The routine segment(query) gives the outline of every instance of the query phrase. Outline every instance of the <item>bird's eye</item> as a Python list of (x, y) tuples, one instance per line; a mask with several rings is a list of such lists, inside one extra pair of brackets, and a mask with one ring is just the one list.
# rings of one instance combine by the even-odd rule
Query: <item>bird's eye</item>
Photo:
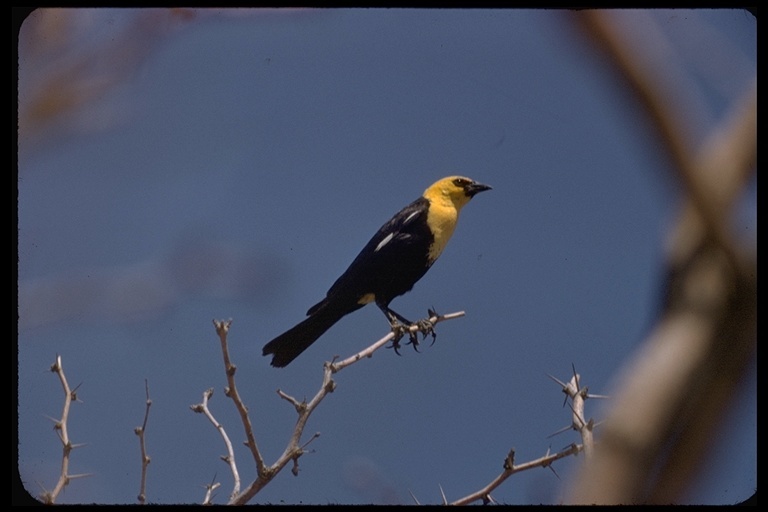
[(457, 187), (461, 187), (462, 188), (469, 184), (469, 180), (468, 180), (464, 178), (456, 178), (453, 182)]

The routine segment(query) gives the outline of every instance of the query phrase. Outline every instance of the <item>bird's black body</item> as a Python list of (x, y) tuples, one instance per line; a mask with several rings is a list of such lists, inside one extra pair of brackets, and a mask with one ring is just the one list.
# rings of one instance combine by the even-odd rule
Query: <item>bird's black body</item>
[[(371, 302), (375, 302), (391, 322), (404, 319), (387, 307), (393, 299), (411, 290), (415, 283), (425, 274), (437, 257), (452, 233), (459, 210), (473, 195), (490, 187), (459, 177), (450, 177), (439, 181), (427, 190), (424, 195), (411, 203), (396, 214), (376, 232), (345, 271), (328, 290), (326, 297), (308, 310), (306, 319), (266, 344), (263, 349), (264, 355), (273, 354), (272, 365), (278, 367), (286, 366), (307, 348), (341, 318)], [(461, 190), (465, 196), (455, 200), (442, 200), (445, 186), (451, 194)], [(435, 247), (436, 236), (445, 238)], [(445, 184), (439, 191), (438, 184)]]
[(428, 260), (428, 251), (433, 241), (433, 236), (426, 223), (426, 217), (429, 204), (425, 198), (421, 197), (404, 208), (378, 230), (346, 270), (330, 288), (326, 298), (308, 311), (308, 315), (330, 301), (356, 304), (366, 294), (373, 293), (378, 304), (388, 305), (392, 299), (411, 290), (414, 284), (426, 273), (432, 262)]

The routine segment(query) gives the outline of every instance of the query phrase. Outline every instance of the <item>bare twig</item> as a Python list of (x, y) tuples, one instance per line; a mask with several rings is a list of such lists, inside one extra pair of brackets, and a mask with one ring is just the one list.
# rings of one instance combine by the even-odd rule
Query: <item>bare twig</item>
[[(220, 337), (224, 356), (228, 382), (227, 394), (233, 399), (238, 407), (248, 436), (248, 443), (257, 462), (257, 478), (239, 494), (233, 493), (228, 504), (245, 504), (272, 480), (288, 463), (292, 463), (292, 473), (297, 476), (299, 469), (298, 460), (305, 452), (305, 447), (321, 434), (315, 433), (305, 444), (300, 443), (309, 417), (327, 395), (335, 390), (336, 383), (331, 376), (336, 373), (362, 359), (369, 357), (377, 350), (394, 338), (394, 333), (390, 333), (365, 349), (350, 357), (337, 363), (331, 362), (324, 363), (322, 381), (319, 389), (309, 402), (299, 401), (281, 390), (277, 390), (278, 395), (296, 408), (298, 417), (285, 450), (272, 465), (265, 465), (256, 447), (256, 442), (251, 429), (247, 410), (237, 394), (234, 377), (236, 367), (231, 364), (227, 347), (227, 336), (231, 321), (224, 322), (213, 320)], [(434, 315), (428, 320), (431, 325), (447, 320), (464, 316), (464, 311), (445, 315)], [(406, 330), (411, 333), (425, 332), (424, 324), (414, 324)]]
[(236, 497), (240, 490), (240, 478), (236, 463), (233, 446), (224, 428), (214, 417), (208, 407), (208, 402), (213, 394), (213, 388), (206, 390), (203, 394), (203, 399), (202, 403), (191, 406), (191, 408), (194, 412), (203, 413), (215, 427), (219, 432), (223, 439), (227, 450), (227, 455), (221, 458), (228, 463), (233, 476), (234, 483), (230, 498)]
[(148, 382), (145, 378), (146, 403), (145, 414), (142, 426), (134, 428), (135, 433), (139, 438), (142, 462), (142, 466), (140, 486), (140, 492), (138, 496), (139, 503), (143, 505), (146, 501), (146, 479), (148, 466), (151, 460), (147, 453), (146, 447), (145, 436), (146, 428), (148, 420), (149, 411), (152, 404), (150, 397), (148, 385)]
[[(367, 357), (371, 357), (374, 352), (379, 349), (395, 337), (395, 332), (390, 332), (379, 340), (363, 350), (341, 361), (332, 363), (331, 366), (333, 373), (335, 373), (359, 360)], [(465, 315), (464, 311), (457, 312), (443, 315), (432, 315), (428, 320), (433, 326), (443, 321), (461, 317)], [(417, 324), (413, 324), (406, 329), (410, 333), (415, 333), (423, 329)]]
[(210, 483), (205, 486), (206, 492), (203, 500), (202, 505), (212, 505), (213, 493), (221, 484), (217, 482)]
[(219, 336), (228, 384), (225, 390), (225, 394), (233, 400), (241, 419), (246, 437), (248, 446), (256, 465), (258, 475), (265, 471), (265, 465), (257, 444), (250, 419), (248, 415), (248, 411), (238, 392), (235, 381), (236, 366), (231, 363), (227, 342), (227, 334), (231, 325), (232, 321), (220, 321), (214, 320), (214, 325)]

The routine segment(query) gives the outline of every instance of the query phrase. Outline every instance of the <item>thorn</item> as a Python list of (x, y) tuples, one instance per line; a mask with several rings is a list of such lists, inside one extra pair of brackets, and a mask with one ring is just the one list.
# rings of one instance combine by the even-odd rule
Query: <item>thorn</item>
[(507, 456), (504, 461), (503, 468), (506, 470), (511, 470), (514, 468), (514, 464), (515, 450), (513, 447), (509, 452)]
[(584, 427), (586, 423), (579, 413), (578, 415), (576, 411), (569, 403), (569, 406), (574, 416), (576, 416), (579, 421), (582, 424), (579, 426), (573, 425), (574, 430), (577, 430)]
[(558, 384), (563, 388), (567, 387), (566, 386), (566, 384), (554, 376), (550, 374), (546, 374), (549, 378)]
[(568, 425), (568, 426), (562, 428), (551, 434), (546, 437), (549, 438), (550, 438), (560, 434), (564, 432), (572, 429), (572, 425)]
[(47, 415), (42, 415), (46, 418), (55, 424), (60, 424), (60, 420), (54, 418)]
[(81, 478), (89, 477), (93, 476), (93, 473), (85, 473), (81, 474), (67, 475), (67, 479), (68, 478), (71, 480)]
[(310, 443), (316, 439), (321, 436), (320, 432), (316, 432), (308, 441), (301, 446), (301, 449), (304, 450)]
[(442, 486), (439, 484), (438, 484), (441, 494), (444, 506), (448, 504), (447, 499), (443, 490)]

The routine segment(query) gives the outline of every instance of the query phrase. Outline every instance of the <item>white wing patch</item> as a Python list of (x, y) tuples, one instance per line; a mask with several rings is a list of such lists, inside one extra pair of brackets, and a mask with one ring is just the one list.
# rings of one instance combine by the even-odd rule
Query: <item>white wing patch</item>
[[(396, 236), (401, 233), (397, 231), (393, 231), (386, 236), (376, 247), (374, 250), (374, 253), (377, 252), (390, 242)], [(403, 220), (402, 226), (406, 225), (420, 213), (419, 211), (415, 211), (409, 215)]]
[(376, 247), (373, 252), (377, 252), (389, 242), (391, 241), (395, 234), (394, 232), (388, 234)]
[(412, 213), (404, 220), (403, 224), (407, 224), (410, 220), (420, 213), (418, 210)]

